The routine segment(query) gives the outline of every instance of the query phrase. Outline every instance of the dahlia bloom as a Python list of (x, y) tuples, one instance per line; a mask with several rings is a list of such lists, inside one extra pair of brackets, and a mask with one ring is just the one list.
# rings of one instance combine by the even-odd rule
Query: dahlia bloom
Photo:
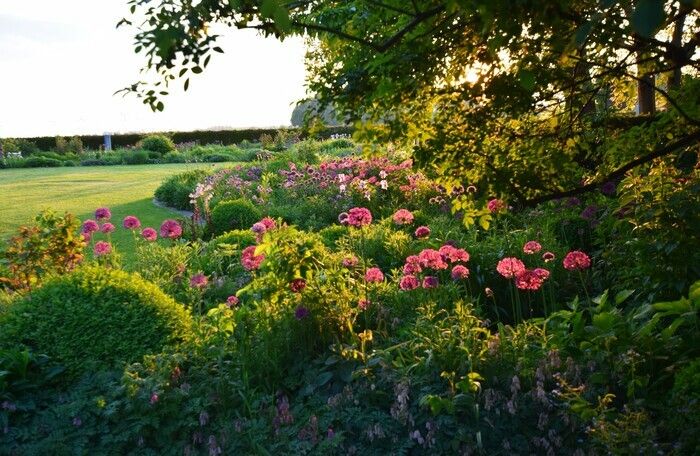
[(202, 289), (206, 287), (208, 283), (208, 277), (202, 273), (198, 273), (194, 275), (193, 275), (190, 280), (190, 287), (198, 289)]
[(229, 307), (233, 307), (238, 305), (239, 303), (239, 299), (237, 296), (233, 295), (232, 295), (228, 297), (226, 301), (226, 305)]
[(470, 257), (467, 251), (463, 249), (457, 248), (450, 244), (446, 244), (439, 248), (440, 254), (447, 260), (451, 263), (460, 262), (468, 262)]
[(532, 270), (525, 270), (517, 274), (515, 278), (515, 286), (519, 289), (534, 291), (538, 290), (542, 285), (544, 280), (539, 273)]
[(306, 287), (306, 282), (304, 279), (300, 278), (294, 278), (290, 283), (290, 288), (293, 292), (298, 293), (302, 292)]
[(246, 270), (254, 270), (259, 268), (261, 264), (265, 257), (264, 255), (255, 255), (256, 246), (250, 246), (245, 248), (242, 252), (241, 257), (241, 262), (243, 266)]
[(426, 289), (436, 288), (438, 286), (439, 282), (438, 277), (434, 276), (425, 276), (423, 280), (422, 287)]
[(400, 225), (410, 224), (414, 221), (414, 217), (412, 213), (405, 209), (398, 209), (394, 214), (392, 218), (395, 224)]
[(499, 273), (504, 277), (508, 279), (515, 277), (520, 273), (524, 271), (525, 267), (524, 263), (520, 260), (516, 258), (511, 257), (507, 257), (499, 261), (496, 268)]
[(488, 210), (492, 213), (498, 213), (504, 210), (506, 207), (505, 203), (501, 200), (495, 198), (488, 201), (487, 206)]
[(106, 222), (100, 227), (100, 231), (103, 233), (110, 233), (114, 232), (115, 228), (115, 227), (112, 223)]
[(442, 270), (447, 269), (448, 265), (443, 259), (443, 258), (439, 251), (432, 249), (425, 249), (420, 252), (418, 256), (420, 265), (424, 267), (438, 270)]
[(372, 216), (370, 211), (368, 209), (360, 207), (356, 207), (348, 210), (347, 224), (357, 227), (365, 226), (371, 224), (372, 220)]
[(343, 257), (342, 264), (344, 267), (349, 268), (356, 266), (359, 262), (358, 258), (356, 256), (352, 255), (344, 258)]
[(295, 317), (297, 320), (301, 320), (309, 316), (310, 314), (310, 310), (303, 306), (298, 306), (295, 310)]
[(371, 303), (372, 302), (366, 299), (360, 299), (358, 302), (358, 308), (364, 311), (368, 309)]
[(365, 279), (368, 282), (381, 282), (384, 280), (384, 276), (382, 272), (379, 268), (375, 267), (373, 267), (366, 270)]
[(538, 253), (542, 248), (541, 244), (536, 241), (533, 240), (526, 242), (523, 247), (523, 252), (527, 254), (531, 254)]
[(84, 233), (93, 233), (99, 231), (99, 224), (95, 221), (91, 219), (87, 219), (83, 224), (81, 230)]
[(563, 265), (565, 269), (570, 270), (581, 270), (589, 268), (591, 264), (590, 257), (586, 253), (579, 251), (570, 251), (565, 257), (563, 261)]
[(95, 214), (96, 219), (101, 220), (109, 220), (111, 217), (111, 212), (109, 208), (105, 207), (101, 207), (101, 208), (96, 209)]
[(112, 250), (110, 243), (103, 241), (99, 241), (95, 244), (94, 249), (94, 255), (97, 256), (101, 256), (110, 254)]
[(457, 265), (455, 266), (454, 266), (451, 272), (451, 276), (453, 280), (460, 280), (467, 279), (469, 276), (469, 269), (462, 265)]
[(419, 280), (413, 275), (404, 275), (401, 279), (399, 285), (400, 289), (406, 291), (412, 290), (418, 288), (420, 285)]
[(127, 216), (123, 219), (123, 227), (127, 229), (135, 229), (140, 228), (141, 224), (140, 220), (136, 217), (131, 215)]
[(431, 235), (430, 234), (431, 232), (429, 227), (425, 226), (421, 226), (417, 228), (415, 232), (415, 236), (418, 238), (426, 238)]
[(160, 230), (160, 235), (164, 238), (175, 239), (179, 238), (182, 234), (182, 228), (178, 222), (171, 219), (169, 219), (164, 221), (161, 225)]
[(156, 240), (158, 235), (156, 230), (150, 227), (146, 227), (141, 233), (142, 237), (147, 241), (152, 242)]
[(546, 264), (547, 263), (552, 261), (556, 258), (555, 257), (554, 253), (550, 252), (545, 252), (542, 256), (542, 258)]

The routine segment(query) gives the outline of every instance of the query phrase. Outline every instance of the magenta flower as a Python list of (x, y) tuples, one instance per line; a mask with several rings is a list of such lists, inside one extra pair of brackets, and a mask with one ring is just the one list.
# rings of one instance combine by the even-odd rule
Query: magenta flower
[(258, 223), (253, 224), (251, 228), (252, 231), (257, 234), (260, 235), (264, 234), (267, 230), (265, 225), (260, 222), (256, 222)]
[(463, 280), (469, 278), (469, 269), (462, 265), (457, 265), (455, 266), (454, 266), (451, 272), (451, 276), (453, 280)]
[(147, 241), (152, 242), (156, 240), (158, 235), (156, 230), (150, 227), (146, 227), (141, 233), (142, 237)]
[(542, 285), (544, 280), (541, 275), (541, 273), (538, 273), (532, 270), (525, 270), (517, 274), (515, 278), (515, 286), (519, 289), (534, 291), (538, 290)]
[(95, 244), (93, 252), (94, 251), (94, 256), (101, 256), (110, 254), (112, 250), (110, 243), (103, 241), (99, 241)]
[(295, 293), (299, 293), (305, 289), (307, 284), (305, 280), (301, 278), (296, 278), (291, 281), (290, 285), (290, 289)]
[(527, 254), (531, 254), (538, 253), (542, 248), (541, 244), (536, 241), (533, 240), (526, 242), (523, 247), (523, 252)]
[(422, 268), (418, 262), (408, 262), (408, 258), (406, 263), (403, 267), (403, 274), (408, 275), (413, 275), (422, 272)]
[(275, 220), (270, 217), (265, 217), (259, 222), (257, 223), (262, 223), (265, 227), (266, 231), (268, 231), (272, 230), (276, 228), (276, 224)]
[(414, 219), (413, 214), (409, 211), (405, 209), (398, 209), (394, 214), (392, 218), (394, 223), (398, 225), (402, 225), (409, 224), (413, 223)]
[(585, 253), (581, 251), (570, 251), (565, 257), (563, 261), (563, 265), (565, 269), (570, 270), (581, 270), (586, 269), (590, 267), (591, 263), (590, 257)]
[(384, 280), (384, 276), (382, 272), (379, 268), (375, 267), (373, 267), (366, 270), (365, 279), (368, 282), (381, 282)]
[(193, 275), (190, 280), (190, 287), (198, 289), (202, 289), (206, 287), (208, 283), (208, 277), (202, 273), (198, 273), (194, 275)]
[(102, 207), (97, 209), (96, 208), (95, 215), (96, 219), (101, 220), (109, 220), (111, 217), (111, 211), (106, 207)]
[(426, 238), (431, 235), (430, 234), (431, 232), (429, 227), (425, 226), (421, 226), (417, 228), (415, 232), (415, 236), (418, 238)]
[(151, 405), (155, 405), (158, 402), (159, 398), (158, 394), (154, 392), (151, 396), (150, 399), (150, 403)]
[(92, 237), (92, 233), (90, 232), (81, 232), (81, 237), (82, 237), (84, 242), (86, 242), (86, 243), (90, 241)]
[(115, 228), (115, 227), (112, 223), (106, 222), (100, 227), (100, 231), (105, 234), (114, 232)]
[(141, 224), (140, 220), (136, 217), (131, 215), (127, 216), (123, 219), (123, 227), (127, 229), (131, 229), (131, 230), (139, 228)]
[(256, 246), (249, 246), (242, 251), (241, 258), (241, 262), (244, 268), (249, 271), (258, 269), (265, 257), (264, 255), (255, 255)]
[(343, 258), (342, 263), (343, 267), (349, 268), (353, 267), (357, 265), (359, 261), (357, 257), (353, 255)]
[(499, 273), (504, 277), (509, 279), (515, 277), (526, 269), (524, 263), (520, 260), (516, 258), (508, 257), (499, 261), (496, 268)]
[(348, 211), (347, 223), (352, 226), (359, 227), (365, 226), (371, 224), (372, 221), (372, 217), (371, 213), (368, 209), (360, 207), (355, 207)]
[(423, 280), (422, 286), (424, 289), (428, 289), (435, 288), (439, 285), (439, 281), (437, 277), (435, 276), (425, 276)]
[(399, 285), (400, 289), (405, 291), (409, 291), (418, 288), (420, 285), (419, 281), (416, 276), (412, 275), (404, 275), (401, 279)]
[(463, 249), (457, 248), (450, 244), (446, 244), (440, 247), (439, 251), (443, 258), (451, 263), (460, 262), (468, 262), (470, 257), (467, 251)]
[(363, 311), (367, 310), (369, 307), (371, 303), (372, 302), (366, 299), (360, 299), (358, 302), (358, 308)]
[(99, 231), (99, 224), (95, 221), (91, 219), (88, 219), (83, 223), (81, 231), (84, 233), (93, 233)]
[(161, 237), (171, 239), (175, 239), (179, 238), (182, 234), (182, 227), (177, 221), (170, 219), (164, 221), (161, 225), (160, 229), (160, 233)]
[(501, 200), (495, 198), (488, 201), (487, 206), (488, 210), (492, 213), (498, 213), (503, 211), (506, 207), (505, 203)]
[(448, 268), (448, 264), (444, 260), (442, 256), (439, 251), (432, 249), (425, 249), (420, 252), (418, 256), (421, 267), (429, 268), (437, 270), (443, 270)]
[(239, 299), (237, 296), (233, 295), (230, 296), (229, 295), (226, 301), (226, 304), (229, 308), (237, 306), (239, 303)]
[(545, 252), (542, 256), (542, 258), (546, 264), (547, 263), (552, 261), (556, 258), (555, 257), (554, 253), (550, 252)]
[(548, 279), (550, 275), (550, 271), (543, 268), (536, 268), (532, 271), (536, 274), (543, 280), (544, 280)]
[(303, 306), (298, 306), (295, 310), (295, 317), (297, 320), (301, 320), (308, 317), (310, 314), (310, 310)]

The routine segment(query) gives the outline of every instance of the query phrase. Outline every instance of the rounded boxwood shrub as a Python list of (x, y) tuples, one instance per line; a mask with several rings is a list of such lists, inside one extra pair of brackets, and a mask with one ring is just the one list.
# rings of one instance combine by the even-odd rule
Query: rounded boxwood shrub
[(189, 338), (192, 323), (190, 314), (179, 304), (165, 294), (155, 285), (134, 274), (95, 266), (88, 266), (49, 281), (26, 297), (12, 304), (0, 322), (0, 347), (16, 346), (19, 342), (32, 348), (35, 352), (45, 354), (66, 367), (67, 371), (74, 375), (118, 367), (124, 363), (139, 361), (146, 354), (160, 352), (165, 346), (176, 344)]
[(196, 185), (206, 177), (208, 173), (204, 170), (193, 170), (181, 173), (169, 177), (156, 189), (155, 194), (156, 199), (170, 207), (183, 210), (188, 210), (192, 209), (189, 196), (195, 189)]
[(211, 215), (211, 223), (210, 230), (215, 236), (231, 230), (240, 229), (247, 229), (262, 218), (260, 211), (249, 201), (243, 198), (234, 200), (225, 200), (218, 203), (213, 209)]
[(143, 139), (138, 143), (138, 147), (150, 152), (154, 152), (160, 155), (162, 155), (176, 150), (175, 144), (169, 137), (162, 135), (149, 135)]
[(214, 238), (210, 241), (210, 245), (215, 247), (222, 244), (234, 245), (241, 249), (256, 244), (256, 239), (255, 234), (249, 229), (238, 229), (236, 230), (232, 230)]

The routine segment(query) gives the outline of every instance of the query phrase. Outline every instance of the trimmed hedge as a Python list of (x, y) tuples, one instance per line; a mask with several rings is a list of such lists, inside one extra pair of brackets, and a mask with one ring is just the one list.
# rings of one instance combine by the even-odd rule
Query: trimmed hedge
[(126, 363), (139, 361), (146, 354), (160, 352), (165, 346), (179, 343), (190, 338), (192, 322), (190, 314), (179, 304), (165, 294), (155, 285), (134, 274), (96, 266), (87, 266), (67, 275), (54, 278), (23, 299), (12, 304), (0, 322), (0, 347), (11, 347), (21, 343), (31, 348), (34, 352), (45, 354), (66, 367), (68, 372), (77, 375), (98, 370), (117, 368)]

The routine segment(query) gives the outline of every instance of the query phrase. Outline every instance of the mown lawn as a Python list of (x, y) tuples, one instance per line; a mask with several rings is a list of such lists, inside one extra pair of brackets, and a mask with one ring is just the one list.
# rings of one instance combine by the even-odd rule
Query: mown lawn
[(125, 215), (137, 215), (145, 226), (158, 227), (163, 220), (178, 215), (172, 211), (155, 206), (152, 202), (154, 191), (166, 176), (196, 168), (209, 168), (222, 165), (202, 164), (166, 164), (158, 165), (14, 169), (0, 170), (0, 238), (4, 239), (13, 234), (20, 225), (31, 222), (34, 216), (44, 209), (49, 208), (59, 212), (71, 212), (82, 220), (94, 217), (94, 209), (101, 206), (109, 206), (113, 215), (113, 223), (118, 227), (112, 238), (119, 250), (128, 255), (132, 249), (133, 237), (121, 227), (121, 221)]

